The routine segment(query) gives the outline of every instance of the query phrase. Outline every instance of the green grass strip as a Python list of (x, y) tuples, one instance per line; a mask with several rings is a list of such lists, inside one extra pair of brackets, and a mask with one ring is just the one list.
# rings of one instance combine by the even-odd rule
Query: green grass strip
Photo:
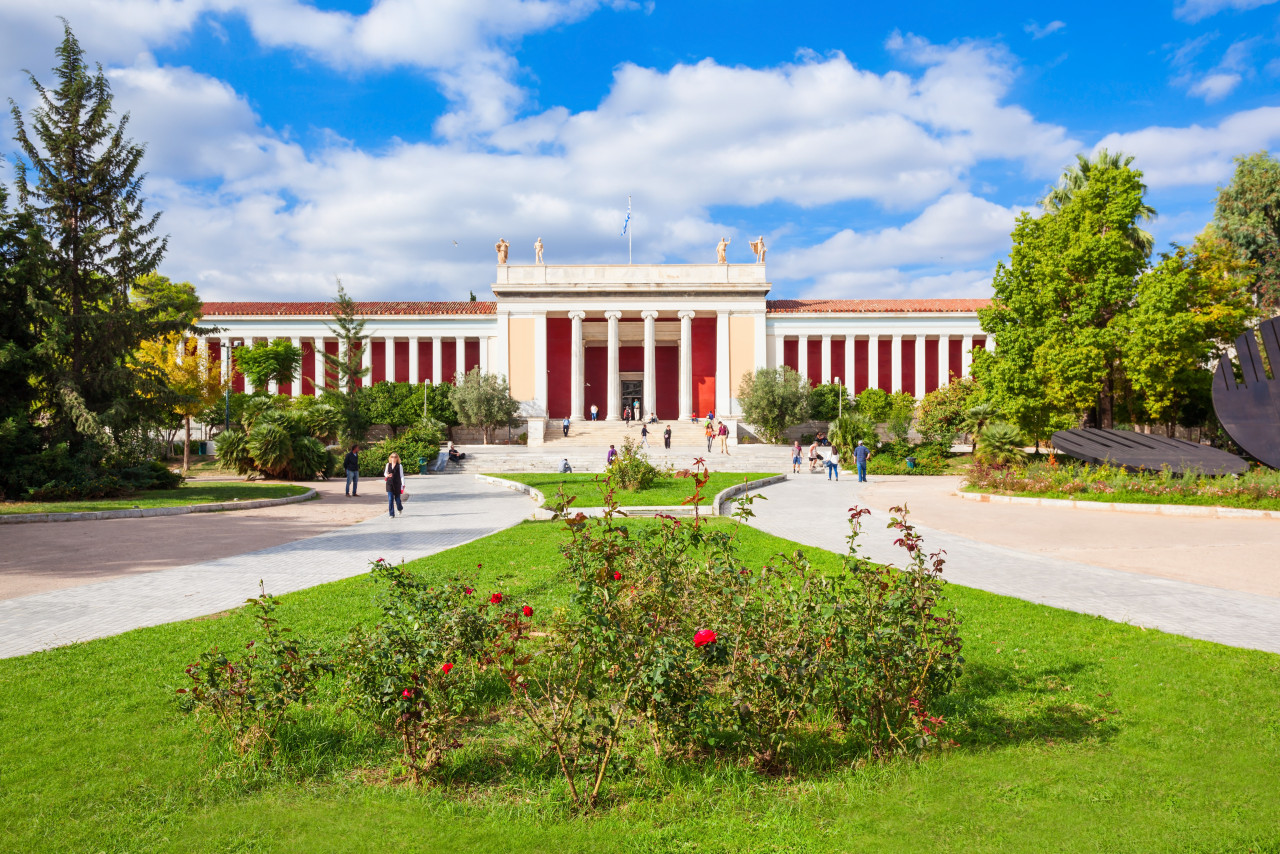
[(235, 501), (245, 501), (287, 497), (304, 494), (309, 487), (290, 484), (240, 483), (216, 482), (212, 483), (188, 482), (175, 489), (142, 491), (128, 497), (58, 502), (12, 502), (0, 503), (0, 514), (49, 513), (65, 513), (142, 508), (160, 508)]
[[(604, 474), (495, 473), (490, 475), (528, 485), (539, 489), (550, 503), (555, 496), (558, 488), (563, 486), (565, 494), (577, 497), (573, 507), (604, 507)], [(662, 478), (646, 489), (635, 492), (616, 489), (613, 496), (619, 506), (677, 506), (692, 496), (694, 483), (691, 478)], [(709, 505), (718, 493), (737, 484), (774, 476), (778, 472), (754, 473), (713, 472), (703, 489), (699, 506)]]

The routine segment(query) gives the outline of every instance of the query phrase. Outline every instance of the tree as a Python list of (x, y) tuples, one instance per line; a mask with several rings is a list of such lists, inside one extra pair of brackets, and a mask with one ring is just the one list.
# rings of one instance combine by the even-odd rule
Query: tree
[(972, 436), (972, 452), (977, 455), (979, 444), (979, 438), (986, 426), (1000, 416), (1000, 410), (990, 402), (979, 402), (968, 409), (965, 413), (961, 426), (963, 430)]
[(920, 402), (917, 412), (917, 430), (924, 442), (943, 443), (949, 447), (961, 431), (966, 411), (979, 390), (976, 381), (970, 377), (958, 379), (927, 394)]
[(155, 273), (149, 273), (133, 282), (131, 288), (131, 300), (134, 306), (150, 312), (158, 319), (188, 327), (196, 323), (202, 313), (202, 303), (193, 285), (187, 282), (172, 282), (168, 277)]
[[(370, 373), (370, 368), (361, 366), (362, 358), (362, 349), (367, 343), (364, 336), (366, 321), (358, 318), (357, 304), (346, 293), (340, 279), (337, 279), (338, 292), (335, 298), (332, 311), (333, 325), (328, 327), (339, 341), (339, 351), (336, 356), (325, 353), (326, 375), (331, 372), (335, 374), (337, 389), (349, 396), (354, 396), (359, 380)], [(317, 382), (325, 385), (325, 379), (317, 378)]]
[(891, 408), (891, 401), (889, 393), (879, 388), (868, 388), (856, 397), (856, 408), (858, 413), (876, 424), (884, 423), (889, 419)]
[(1123, 377), (1121, 358), (1126, 328), (1116, 321), (1133, 304), (1138, 274), (1146, 265), (1146, 252), (1133, 238), (1134, 224), (1150, 210), (1143, 200), (1145, 189), (1141, 174), (1125, 162), (1118, 166), (1108, 162), (1092, 162), (1084, 180), (1061, 205), (1040, 217), (1020, 216), (1014, 230), (1009, 264), (999, 263), (993, 282), (995, 297), (991, 306), (978, 311), (983, 329), (995, 338), (997, 346), (981, 381), (997, 400), (1028, 398), (1027, 411), (1011, 414), (1045, 422), (1058, 413), (1090, 412), (1095, 423), (1106, 430), (1113, 427), (1116, 401)]
[(278, 339), (271, 341), (257, 341), (250, 347), (238, 347), (235, 351), (235, 362), (238, 369), (250, 382), (255, 392), (265, 394), (269, 385), (273, 381), (278, 384), (293, 382), (297, 376), (303, 355), (301, 350), (286, 339)]
[(370, 423), (388, 425), (394, 437), (403, 428), (421, 423), (424, 406), (424, 386), (415, 383), (381, 382), (359, 391), (358, 396), (360, 408)]
[(39, 242), (25, 239), (31, 224), (29, 218), (8, 213), (5, 188), (0, 184), (0, 447), (5, 448), (6, 464), (0, 467), (0, 495), (11, 500), (22, 497), (27, 492), (22, 460), (39, 450), (39, 438), (32, 426), (31, 413), (36, 396), (30, 377), (34, 364), (36, 344), (37, 302), (42, 298), (38, 259), (27, 251), (29, 246), (39, 247)]
[(189, 470), (192, 418), (221, 401), (225, 388), (220, 376), (220, 365), (210, 362), (206, 352), (202, 354), (196, 340), (175, 335), (166, 338), (144, 342), (137, 357), (144, 367), (160, 371), (164, 376), (170, 408), (182, 418), (185, 430), (183, 457), (183, 474)]
[(1023, 446), (1025, 439), (1016, 426), (1003, 422), (995, 421), (981, 429), (981, 451), (975, 451), (974, 458), (986, 464), (1003, 467), (1015, 465), (1025, 460), (1026, 456)]
[(422, 385), (423, 399), (422, 419), (424, 423), (437, 423), (447, 429), (460, 424), (459, 420), (450, 398), (453, 385), (446, 383), (433, 384), (425, 383)]
[(745, 376), (740, 383), (737, 396), (745, 420), (756, 427), (769, 442), (777, 442), (787, 428), (803, 422), (810, 416), (810, 388), (808, 382), (792, 368), (784, 366), (776, 369), (763, 368)]
[(1236, 158), (1236, 171), (1230, 184), (1219, 189), (1214, 222), (1222, 237), (1256, 266), (1256, 277), (1251, 289), (1257, 304), (1268, 315), (1280, 310), (1280, 162), (1265, 151)]
[[(1128, 169), (1135, 157), (1101, 148), (1092, 160), (1081, 154), (1077, 154), (1077, 163), (1067, 168), (1060, 177), (1057, 186), (1050, 190), (1040, 202), (1042, 209), (1047, 213), (1058, 213), (1072, 201), (1078, 193), (1087, 187), (1093, 174), (1106, 170)], [(1144, 256), (1149, 256), (1154, 248), (1154, 239), (1150, 233), (1130, 223), (1126, 230), (1127, 237), (1133, 246), (1141, 250)], [(1137, 219), (1148, 222), (1156, 217), (1155, 209), (1143, 203), (1137, 212)]]
[(832, 383), (818, 385), (813, 388), (810, 394), (810, 419), (818, 421), (835, 421), (844, 411), (852, 410), (853, 404), (848, 395), (849, 390), (848, 386)]
[(30, 242), (38, 242), (47, 294), (35, 326), (40, 337), (33, 373), (48, 445), (65, 442), (76, 455), (90, 445), (109, 449), (142, 422), (162, 414), (148, 408), (158, 397), (145, 387), (149, 378), (131, 370), (132, 357), (142, 341), (181, 331), (187, 324), (129, 304), (130, 285), (156, 270), (165, 250), (167, 240), (155, 235), (159, 214), (145, 216), (140, 167), (144, 148), (126, 138), (127, 114), (114, 126), (110, 87), (101, 67), (91, 74), (80, 46), (64, 20), (64, 38), (58, 49), (57, 88), (47, 91), (31, 73), (27, 74), (41, 101), (33, 111), (30, 129), (16, 103), (10, 100), (21, 155), (15, 163), (14, 183), (21, 212), (31, 219)]
[(462, 424), (482, 428), (484, 444), (492, 442), (494, 428), (511, 424), (520, 408), (520, 404), (510, 395), (508, 383), (505, 377), (495, 374), (482, 374), (478, 367), (469, 371), (451, 391), (451, 401)]
[(843, 460), (851, 460), (858, 441), (874, 449), (879, 443), (875, 422), (862, 415), (847, 411), (829, 426), (828, 438), (836, 454)]
[(906, 442), (909, 434), (914, 417), (917, 403), (913, 395), (903, 390), (890, 395), (890, 402), (887, 422), (887, 429), (891, 437), (897, 442)]

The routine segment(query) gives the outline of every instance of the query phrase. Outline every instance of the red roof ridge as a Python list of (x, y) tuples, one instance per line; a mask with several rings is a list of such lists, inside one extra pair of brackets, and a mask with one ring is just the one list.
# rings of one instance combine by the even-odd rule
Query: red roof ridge
[[(355, 305), (358, 313), (365, 316), (466, 315), (493, 315), (496, 311), (496, 303), (491, 301), (357, 301)], [(239, 316), (333, 316), (334, 303), (330, 301), (267, 302), (263, 301), (210, 301), (203, 304), (202, 314), (206, 317)]]
[(971, 312), (991, 305), (991, 299), (971, 298), (910, 298), (906, 299), (783, 299), (766, 301), (766, 311), (771, 314), (796, 313), (891, 313), (920, 312)]

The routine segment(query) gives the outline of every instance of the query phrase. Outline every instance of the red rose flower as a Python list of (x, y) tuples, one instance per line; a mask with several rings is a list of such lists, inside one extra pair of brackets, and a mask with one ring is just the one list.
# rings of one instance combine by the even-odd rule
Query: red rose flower
[(442, 670), (443, 674), (447, 675), (453, 668), (454, 664), (450, 662), (446, 662), (446, 663), (442, 665)]
[(621, 580), (622, 576), (620, 572), (616, 570), (613, 574), (613, 579), (616, 581)]
[(410, 697), (412, 693), (410, 689), (405, 689), (402, 693), (402, 697), (406, 698)]
[(530, 606), (526, 605), (522, 607), (522, 614), (526, 617), (531, 617), (533, 614), (533, 610)]
[(700, 647), (715, 642), (717, 638), (716, 632), (709, 630), (698, 630), (694, 636), (694, 643), (695, 647)]
[(473, 590), (473, 589), (469, 587), (465, 587), (464, 590), (464, 594), (467, 595), (472, 595), (474, 591)]
[(490, 601), (493, 604), (501, 604), (503, 597), (501, 593), (492, 593)]

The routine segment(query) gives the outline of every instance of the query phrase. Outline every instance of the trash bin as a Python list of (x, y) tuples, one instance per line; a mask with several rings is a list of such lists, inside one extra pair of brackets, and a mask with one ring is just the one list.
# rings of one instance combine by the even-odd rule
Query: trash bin
[(205, 457), (209, 452), (208, 447), (209, 443), (206, 441), (200, 441), (198, 444), (198, 454)]
[(916, 466), (916, 461), (914, 457), (908, 457), (905, 459), (906, 465), (908, 470), (913, 470)]
[(428, 461), (426, 457), (419, 457), (418, 461), (419, 469), (419, 474), (425, 474), (428, 470)]

